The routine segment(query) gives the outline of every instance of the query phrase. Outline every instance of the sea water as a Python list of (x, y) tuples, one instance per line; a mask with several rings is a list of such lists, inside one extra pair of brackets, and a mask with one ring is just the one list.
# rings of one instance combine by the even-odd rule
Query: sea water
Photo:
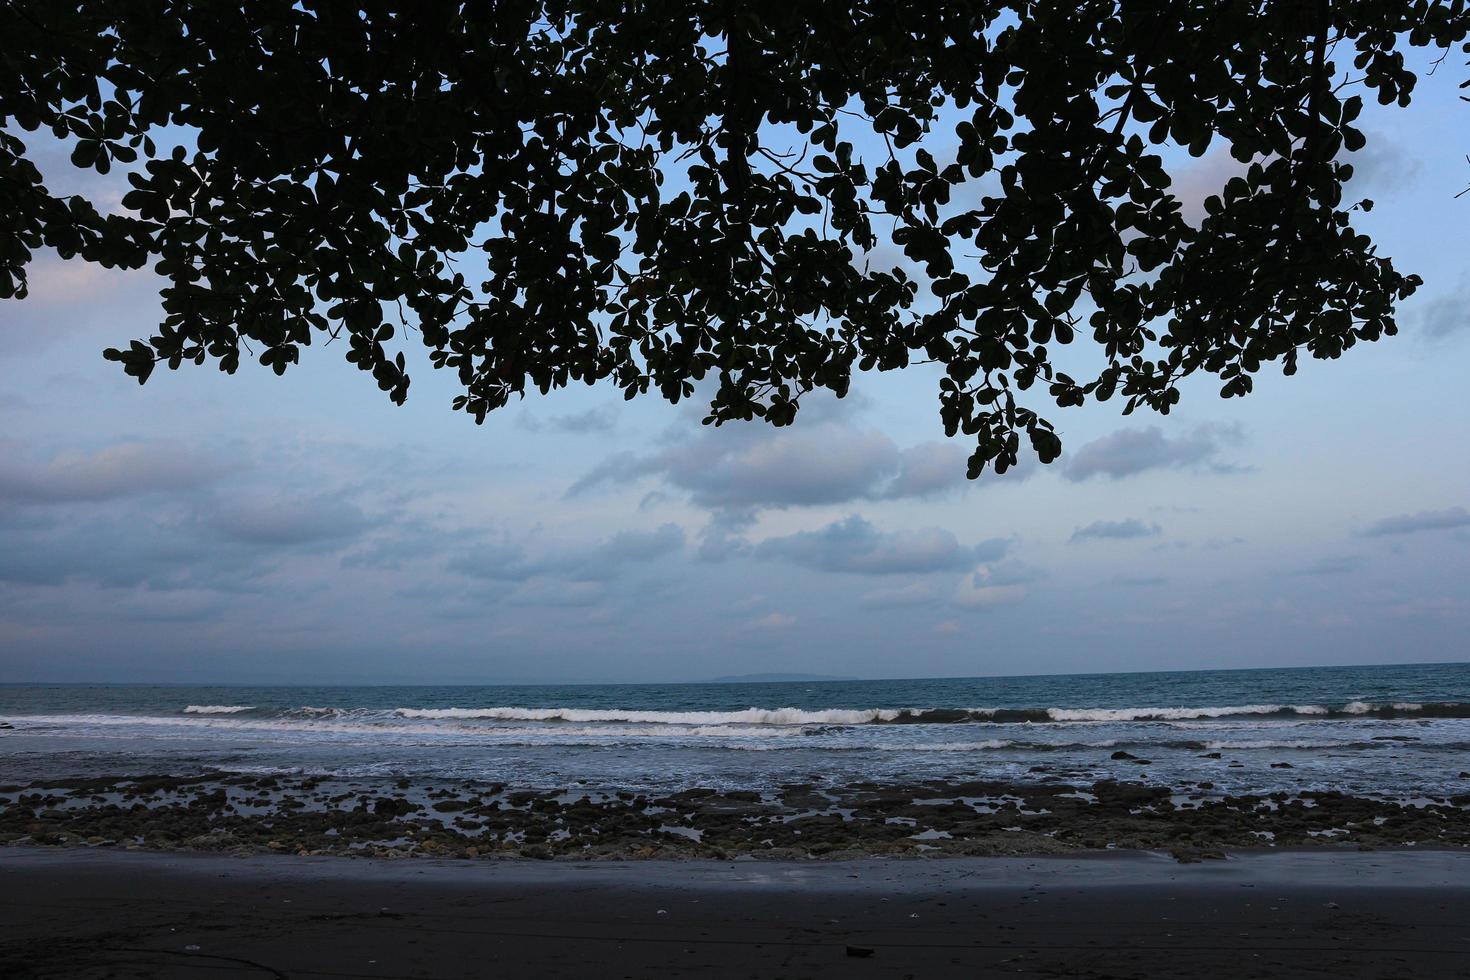
[(687, 787), (766, 788), (814, 779), (840, 783), (982, 778), (1007, 780), (1128, 778), (1178, 785), (1208, 782), (1221, 792), (1327, 790), (1410, 798), (1470, 793), (1470, 664), (1422, 665), (864, 681), (636, 685), (246, 687), (242, 686), (0, 685), (0, 757), (0, 783), (102, 775), (282, 772), (353, 778), (480, 779), (538, 788), (565, 786), (667, 790)]

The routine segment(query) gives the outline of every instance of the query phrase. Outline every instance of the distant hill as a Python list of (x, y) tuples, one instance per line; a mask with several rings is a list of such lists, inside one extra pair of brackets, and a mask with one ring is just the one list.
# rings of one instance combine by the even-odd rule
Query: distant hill
[(856, 680), (856, 678), (815, 674), (793, 673), (755, 673), (750, 674), (714, 677), (704, 683), (726, 684), (749, 683), (827, 682)]

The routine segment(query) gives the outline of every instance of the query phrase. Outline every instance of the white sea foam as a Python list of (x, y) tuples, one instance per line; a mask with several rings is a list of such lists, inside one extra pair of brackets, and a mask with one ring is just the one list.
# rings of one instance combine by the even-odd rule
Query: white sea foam
[(1350, 740), (1221, 740), (1205, 742), (1205, 748), (1212, 750), (1235, 750), (1296, 749), (1303, 750), (1370, 746), (1375, 743)]
[(902, 712), (896, 709), (839, 709), (810, 711), (790, 707), (774, 709), (750, 708), (740, 711), (707, 711), (673, 712), (643, 710), (503, 707), (457, 708), (397, 708), (394, 713), (403, 718), (434, 720), (481, 720), (590, 723), (611, 722), (697, 726), (742, 725), (788, 726), (823, 725), (857, 725), (896, 719)]
[(1072, 709), (1050, 708), (1045, 712), (1052, 720), (1060, 722), (1123, 722), (1145, 720), (1175, 720), (1208, 719), (1252, 715), (1273, 715), (1287, 712), (1310, 715), (1325, 715), (1329, 709), (1316, 705), (1291, 706), (1276, 704), (1244, 705), (1200, 707), (1132, 707), (1113, 709)]
[(899, 745), (881, 745), (873, 747), (881, 751), (908, 752), (958, 752), (992, 750), (1010, 748), (1016, 745), (1013, 741), (993, 739), (970, 742), (946, 742)]
[(255, 709), (253, 705), (191, 705), (184, 707), (183, 712), (187, 714), (221, 715), (235, 714)]
[[(935, 716), (933, 723), (946, 723), (957, 714), (966, 716), (958, 720), (983, 721), (1026, 713), (992, 707), (955, 709), (939, 708), (800, 709), (791, 707), (769, 709), (753, 707), (738, 711), (694, 711), (678, 712), (626, 709), (543, 708), (496, 706), (477, 708), (396, 708), (393, 713), (407, 719), (605, 723), (621, 722), (654, 725), (759, 725), (780, 726), (855, 725), (899, 721), (924, 723), (927, 716)], [(1243, 705), (1209, 706), (1033, 709), (1038, 721), (1109, 723), (1113, 722), (1210, 720), (1249, 716), (1287, 715), (1306, 718), (1329, 716), (1333, 711), (1325, 705), (1249, 704)], [(1376, 709), (1374, 705), (1354, 701), (1341, 710), (1349, 714), (1366, 714)], [(1405, 712), (1420, 710), (1422, 705), (1400, 702), (1393, 707)]]

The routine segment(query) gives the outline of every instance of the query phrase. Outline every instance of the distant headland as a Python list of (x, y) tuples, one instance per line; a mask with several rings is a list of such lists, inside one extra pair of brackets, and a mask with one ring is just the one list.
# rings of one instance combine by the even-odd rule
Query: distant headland
[(754, 683), (821, 682), (853, 681), (858, 679), (852, 677), (797, 673), (753, 673), (751, 674), (722, 676), (709, 679), (704, 683), (723, 684)]

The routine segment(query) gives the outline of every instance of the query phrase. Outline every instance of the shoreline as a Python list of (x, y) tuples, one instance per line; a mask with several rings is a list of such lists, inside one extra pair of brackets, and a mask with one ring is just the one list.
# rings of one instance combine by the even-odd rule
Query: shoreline
[(527, 859), (582, 861), (664, 858), (682, 859), (851, 860), (867, 857), (969, 857), (1162, 851), (1185, 863), (1256, 849), (1470, 849), (1470, 793), (1405, 802), (1329, 791), (1233, 795), (1214, 793), (1209, 782), (1173, 787), (1140, 781), (1063, 782), (921, 781), (907, 783), (787, 784), (773, 791), (692, 789), (666, 794), (580, 787), (522, 788), (480, 781), (345, 780), (306, 776), (206, 773), (193, 776), (132, 776), (49, 780), (0, 787), (0, 844), (249, 854), (486, 860)]
[(1225, 861), (1182, 866), (1166, 857), (1129, 852), (1068, 856), (818, 861), (469, 862), (439, 859), (343, 861), (328, 857), (248, 856), (16, 847), (0, 850), (0, 974), (15, 978), (188, 977), (476, 977), (502, 974), (544, 977), (790, 977), (1161, 976), (1227, 977), (1329, 975), (1345, 978), (1463, 977), (1470, 966), (1470, 853), (1281, 851), (1234, 855)]

